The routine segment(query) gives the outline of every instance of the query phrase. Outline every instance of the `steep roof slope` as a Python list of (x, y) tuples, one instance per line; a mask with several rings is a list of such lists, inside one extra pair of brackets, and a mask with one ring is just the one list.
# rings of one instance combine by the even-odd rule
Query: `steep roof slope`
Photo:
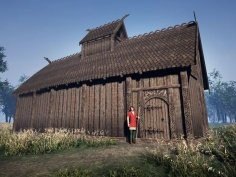
[(129, 74), (146, 72), (149, 71), (179, 67), (187, 67), (195, 64), (195, 58), (197, 25), (194, 21), (189, 23), (176, 26), (142, 35), (125, 40), (118, 44), (113, 51), (105, 52), (81, 58), (80, 53), (69, 56), (51, 63), (35, 74), (30, 78), (16, 90), (17, 94), (25, 93), (59, 85), (103, 78), (107, 78), (115, 76), (121, 76)]

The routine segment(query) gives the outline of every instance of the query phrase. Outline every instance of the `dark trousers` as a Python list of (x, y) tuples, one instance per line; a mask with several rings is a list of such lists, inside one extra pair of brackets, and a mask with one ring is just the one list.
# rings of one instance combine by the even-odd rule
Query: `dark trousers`
[(136, 130), (129, 130), (129, 142), (131, 143), (133, 143), (131, 142), (136, 143)]

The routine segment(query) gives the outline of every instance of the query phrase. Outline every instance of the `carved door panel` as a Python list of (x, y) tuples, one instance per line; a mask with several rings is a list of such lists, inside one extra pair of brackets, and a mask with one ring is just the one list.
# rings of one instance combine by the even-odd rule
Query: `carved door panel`
[(143, 127), (143, 131), (145, 138), (163, 138), (167, 135), (165, 135), (168, 121), (168, 106), (166, 102), (159, 98), (155, 97), (150, 99), (144, 104), (144, 114)]

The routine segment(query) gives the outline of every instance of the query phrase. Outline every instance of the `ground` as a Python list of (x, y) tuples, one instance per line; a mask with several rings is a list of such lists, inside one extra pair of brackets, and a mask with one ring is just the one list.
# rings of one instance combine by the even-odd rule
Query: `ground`
[[(103, 173), (111, 168), (126, 166), (133, 166), (133, 164), (142, 168), (145, 166), (145, 169), (154, 168), (150, 165), (145, 162), (144, 155), (147, 151), (156, 149), (158, 147), (158, 143), (139, 142), (136, 144), (129, 144), (123, 141), (118, 141), (120, 142), (116, 145), (111, 146), (94, 148), (95, 147), (87, 148), (75, 148), (61, 152), (51, 154), (37, 155), (29, 155), (23, 156), (2, 158), (0, 161), (0, 175), (5, 177), (9, 176), (17, 176), (21, 177), (32, 176), (50, 176), (58, 170), (73, 167), (78, 168), (85, 168), (94, 171), (102, 176)], [(158, 169), (159, 167), (155, 167), (155, 171), (157, 170), (165, 176), (164, 169)]]

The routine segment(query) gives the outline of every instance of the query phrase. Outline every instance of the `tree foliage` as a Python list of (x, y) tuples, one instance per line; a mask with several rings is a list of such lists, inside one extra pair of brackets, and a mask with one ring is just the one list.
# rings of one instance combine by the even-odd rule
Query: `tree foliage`
[(1, 90), (0, 91), (1, 102), (0, 102), (1, 107), (0, 107), (2, 112), (5, 116), (5, 122), (11, 122), (12, 117), (14, 120), (14, 116), (16, 104), (16, 100), (14, 94), (13, 96), (14, 88), (14, 87), (10, 85), (7, 81), (5, 81)]
[[(0, 45), (0, 73), (2, 73), (6, 71), (7, 69), (7, 62), (3, 59), (6, 57), (4, 53), (4, 49), (5, 51), (4, 47), (1, 47)], [(3, 83), (1, 76), (0, 78), (0, 90), (3, 86), (4, 82)]]
[(207, 105), (208, 111), (208, 115), (210, 119), (210, 121), (215, 122), (227, 122), (228, 119), (231, 123), (236, 121), (236, 82), (232, 81), (226, 82), (222, 80), (222, 76), (219, 72), (215, 70), (209, 74), (209, 80), (210, 90), (206, 95)]

